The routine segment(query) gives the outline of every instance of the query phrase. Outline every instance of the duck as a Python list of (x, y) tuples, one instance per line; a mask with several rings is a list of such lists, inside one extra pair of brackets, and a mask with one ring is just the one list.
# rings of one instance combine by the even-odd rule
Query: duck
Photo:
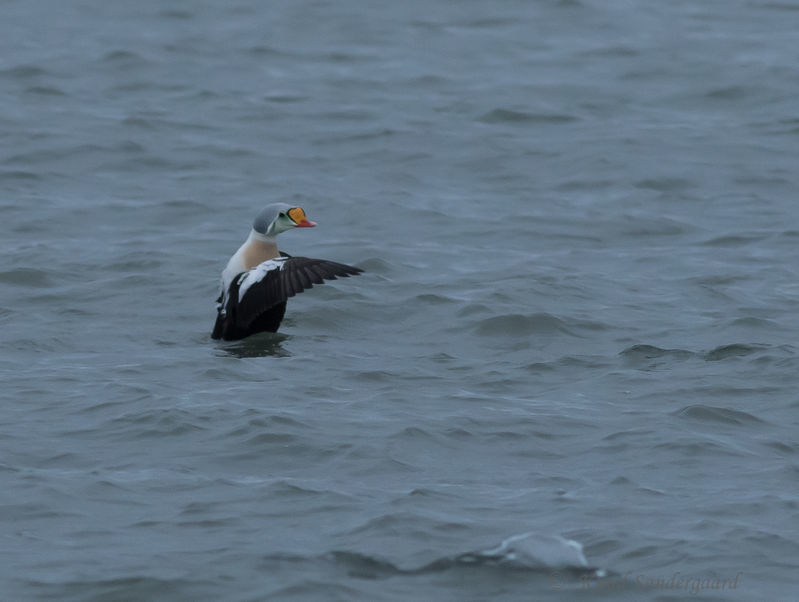
[(243, 339), (259, 332), (277, 332), (286, 311), (287, 299), (328, 280), (357, 275), (364, 271), (360, 268), (328, 260), (292, 256), (277, 249), (276, 237), (281, 233), (298, 228), (308, 228), (316, 226), (315, 222), (309, 220), (302, 208), (283, 203), (276, 203), (267, 206), (256, 215), (246, 240), (229, 260), (221, 275), (220, 293), (217, 302), (217, 315), (211, 338), (229, 341)]

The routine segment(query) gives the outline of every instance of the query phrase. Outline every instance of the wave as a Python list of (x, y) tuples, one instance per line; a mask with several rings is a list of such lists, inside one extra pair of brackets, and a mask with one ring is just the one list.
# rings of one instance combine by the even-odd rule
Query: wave
[(281, 563), (287, 561), (317, 563), (322, 560), (346, 572), (348, 576), (361, 579), (386, 579), (396, 577), (410, 577), (468, 569), (471, 573), (476, 570), (509, 571), (516, 573), (528, 573), (532, 576), (550, 577), (556, 570), (559, 579), (600, 579), (612, 576), (612, 572), (589, 565), (583, 553), (581, 543), (555, 535), (545, 535), (534, 533), (524, 533), (507, 538), (495, 547), (442, 557), (416, 568), (402, 568), (387, 559), (351, 551), (334, 550), (318, 557), (306, 557), (281, 554), (265, 558), (266, 564)]

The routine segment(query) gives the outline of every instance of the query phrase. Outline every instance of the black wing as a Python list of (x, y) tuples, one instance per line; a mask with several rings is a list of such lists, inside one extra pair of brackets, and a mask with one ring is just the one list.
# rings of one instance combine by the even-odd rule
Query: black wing
[[(266, 271), (262, 278), (249, 285), (238, 303), (237, 322), (240, 328), (246, 328), (262, 313), (279, 304), (284, 302), (289, 298), (310, 288), (315, 284), (321, 284), (326, 280), (334, 280), (338, 277), (347, 277), (362, 273), (362, 269), (344, 264), (326, 260), (301, 257), (287, 257), (279, 268)], [(256, 266), (251, 272), (258, 270), (260, 266)]]

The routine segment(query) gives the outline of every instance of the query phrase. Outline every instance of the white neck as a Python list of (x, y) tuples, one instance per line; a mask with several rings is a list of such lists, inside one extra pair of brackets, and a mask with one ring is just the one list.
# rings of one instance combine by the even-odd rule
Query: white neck
[(276, 244), (276, 237), (264, 234), (258, 232), (253, 229), (251, 229), (247, 240), (245, 244), (255, 240), (256, 241), (271, 243)]

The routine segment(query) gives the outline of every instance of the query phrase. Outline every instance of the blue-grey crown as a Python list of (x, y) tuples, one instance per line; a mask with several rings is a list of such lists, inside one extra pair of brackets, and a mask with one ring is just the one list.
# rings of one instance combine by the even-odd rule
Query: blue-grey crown
[(269, 227), (277, 218), (280, 212), (288, 211), (292, 206), (285, 203), (277, 203), (266, 206), (255, 218), (252, 225), (252, 226), (255, 231), (260, 233), (266, 235)]

